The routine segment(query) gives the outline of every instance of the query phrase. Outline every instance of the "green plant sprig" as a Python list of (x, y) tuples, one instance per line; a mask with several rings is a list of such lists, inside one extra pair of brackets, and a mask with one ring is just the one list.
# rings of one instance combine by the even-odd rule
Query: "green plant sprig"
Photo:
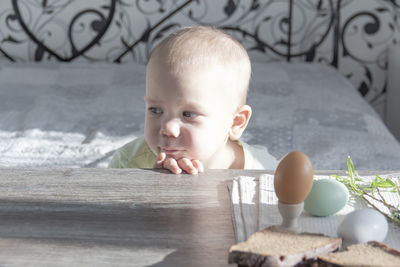
[[(330, 175), (338, 181), (344, 184), (348, 189), (352, 193), (362, 198), (372, 207), (384, 215), (390, 221), (400, 225), (400, 211), (399, 206), (396, 207), (388, 203), (382, 194), (382, 190), (394, 192), (400, 195), (400, 188), (398, 184), (394, 181), (389, 178), (384, 179), (378, 175), (375, 175), (375, 179), (371, 182), (367, 182), (361, 178), (355, 168), (350, 156), (348, 156), (347, 161), (348, 171), (349, 177), (345, 177), (337, 175)], [(375, 205), (373, 204), (372, 199), (381, 203), (388, 209), (390, 214), (383, 211)]]

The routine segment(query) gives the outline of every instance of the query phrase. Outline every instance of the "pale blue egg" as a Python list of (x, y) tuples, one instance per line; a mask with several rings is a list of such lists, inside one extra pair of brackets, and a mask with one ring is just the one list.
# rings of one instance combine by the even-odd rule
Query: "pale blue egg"
[(307, 197), (304, 202), (304, 209), (312, 215), (317, 216), (328, 216), (333, 214), (337, 212), (343, 208), (346, 204), (349, 198), (349, 194), (348, 190), (345, 185), (335, 180), (331, 179), (321, 179), (319, 180), (314, 180), (311, 191)]
[(356, 210), (348, 214), (338, 226), (337, 231), (338, 236), (344, 238), (344, 244), (364, 243), (370, 241), (374, 240), (380, 242), (384, 241), (388, 232), (388, 224), (386, 218), (382, 214), (375, 210), (368, 208), (364, 209)]

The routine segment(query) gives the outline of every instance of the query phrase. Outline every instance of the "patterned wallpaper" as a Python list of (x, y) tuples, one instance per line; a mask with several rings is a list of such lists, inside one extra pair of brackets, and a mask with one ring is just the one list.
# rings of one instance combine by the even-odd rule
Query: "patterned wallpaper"
[(181, 26), (198, 24), (218, 26), (228, 31), (243, 43), (255, 61), (293, 61), (324, 62), (337, 68), (375, 108), (384, 117), (387, 62), (387, 46), (400, 41), (400, 0), (226, 0), (222, 1), (206, 0), (70, 0), (2, 0), (0, 4), (0, 61), (24, 62), (29, 61), (59, 61), (72, 62), (79, 61), (121, 63), (133, 61), (145, 63), (152, 48), (160, 39)]

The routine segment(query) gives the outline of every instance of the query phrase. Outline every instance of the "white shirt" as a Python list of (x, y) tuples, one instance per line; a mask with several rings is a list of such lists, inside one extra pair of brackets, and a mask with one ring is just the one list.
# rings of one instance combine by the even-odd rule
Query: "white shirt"
[(242, 142), (244, 141), (239, 141), (239, 144), (243, 147), (244, 155), (244, 169), (258, 169), (275, 170), (277, 166), (278, 162), (276, 158), (271, 155), (266, 147), (258, 145), (247, 145), (249, 144)]

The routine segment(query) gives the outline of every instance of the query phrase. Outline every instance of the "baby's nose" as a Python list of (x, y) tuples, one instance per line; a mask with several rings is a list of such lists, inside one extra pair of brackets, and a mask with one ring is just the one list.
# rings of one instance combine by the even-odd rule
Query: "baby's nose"
[(169, 137), (177, 138), (179, 136), (180, 132), (180, 127), (179, 123), (177, 119), (171, 119), (164, 122), (161, 128), (161, 134), (166, 136)]

